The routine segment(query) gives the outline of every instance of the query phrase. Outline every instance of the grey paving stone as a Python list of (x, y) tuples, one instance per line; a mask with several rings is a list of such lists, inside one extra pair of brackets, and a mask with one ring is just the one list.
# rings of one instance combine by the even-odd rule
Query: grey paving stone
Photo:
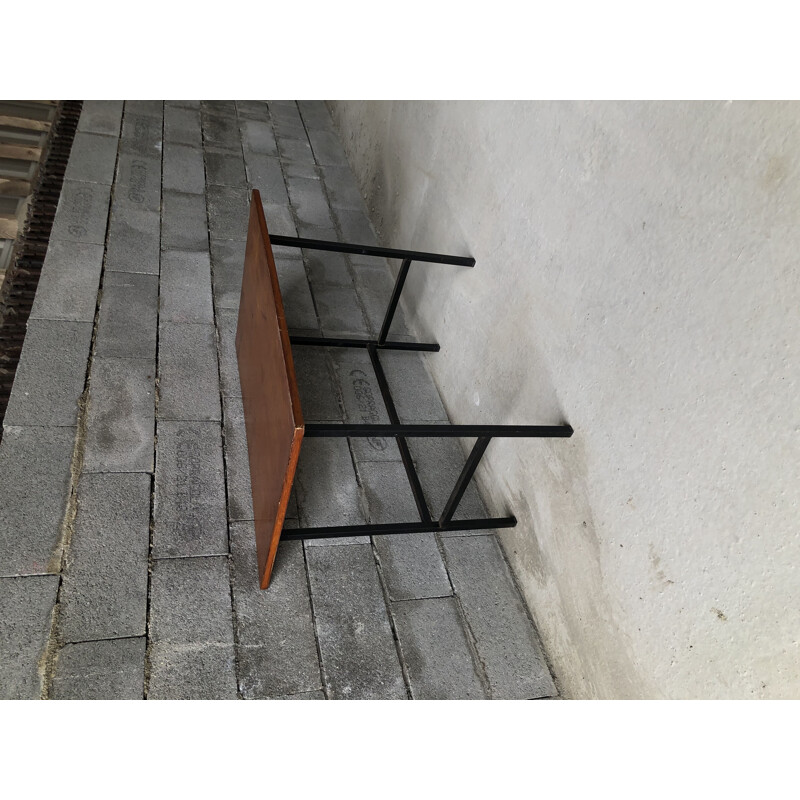
[(222, 185), (240, 189), (246, 188), (246, 180), (242, 152), (214, 149), (206, 147), (205, 152), (206, 177), (209, 185)]
[(279, 130), (276, 125), (277, 143), (278, 149), (281, 159), (293, 162), (311, 164), (315, 163), (312, 149), (304, 133), (302, 138), (288, 138), (280, 134)]
[(341, 234), (341, 241), (353, 244), (361, 244), (374, 245), (378, 244), (377, 237), (367, 216), (362, 211), (333, 207), (333, 213)]
[[(389, 272), (382, 266), (365, 267), (358, 266), (354, 268), (354, 280), (357, 292), (365, 312), (370, 329), (376, 336), (380, 332), (392, 293), (395, 281)], [(402, 308), (398, 305), (393, 316), (389, 334), (389, 340), (403, 336), (409, 337), (412, 333), (408, 326)]]
[(246, 240), (249, 217), (249, 195), (246, 190), (223, 186), (209, 186), (207, 190), (208, 221), (212, 239), (223, 239)]
[(240, 690), (245, 699), (262, 699), (272, 695), (292, 694), (320, 690), (322, 684), (302, 546), (301, 542), (285, 542), (279, 546), (269, 588), (263, 592), (259, 587), (254, 528), (251, 522), (239, 522), (230, 525), (232, 558), (233, 594), (236, 619)]
[(556, 696), (556, 689), (548, 670), (536, 632), (531, 623), (495, 537), (487, 535), (443, 539), (443, 544), (448, 570), (474, 639), (476, 648), (490, 686), (492, 699), (521, 699)]
[(313, 287), (329, 286), (353, 289), (353, 283), (345, 256), (341, 253), (304, 249), (303, 253), (310, 282)]
[[(448, 417), (436, 387), (425, 366), (424, 357), (418, 353), (402, 351), (380, 351), (380, 358), (396, 407), (398, 415), (402, 422), (447, 421)], [(436, 358), (438, 354), (432, 354), (431, 358)]]
[(208, 222), (206, 214), (206, 204), (203, 195), (176, 192), (164, 190), (162, 197), (162, 232), (161, 245), (163, 249), (190, 250), (206, 251), (208, 247)]
[(160, 155), (146, 157), (132, 153), (122, 153), (118, 161), (114, 189), (114, 200), (112, 205), (116, 208), (119, 204), (120, 211), (125, 211), (129, 207), (151, 211), (160, 212), (161, 202), (162, 162)]
[(262, 200), (262, 204), (269, 233), (272, 234), (296, 237), (296, 226), (289, 206), (267, 203)]
[(298, 221), (304, 224), (320, 227), (331, 227), (333, 221), (321, 181), (304, 178), (287, 178), (287, 186), (290, 199), (297, 216)]
[[(242, 401), (240, 397), (224, 395), (223, 399), (224, 421), (224, 449), (227, 484), (228, 516), (230, 520), (252, 520), (254, 516), (253, 511), (248, 451)], [(297, 513), (295, 504), (295, 518)]]
[(321, 327), (325, 334), (329, 336), (367, 336), (370, 332), (354, 290), (345, 288), (315, 285), (313, 290), (315, 304)]
[(160, 212), (147, 210), (131, 201), (124, 195), (116, 194), (112, 208), (105, 267), (106, 272), (125, 272), (155, 275), (159, 273), (161, 223)]
[[(374, 540), (389, 595), (392, 600), (401, 600), (442, 597), (452, 594), (452, 589), (433, 533), (416, 533), (412, 534), (376, 536)], [(419, 516), (405, 516), (385, 520), (388, 521), (414, 521)], [(387, 463), (382, 466), (388, 467), (396, 465)], [(406, 476), (398, 476), (399, 481)]]
[(4, 419), (4, 425), (38, 425), (73, 426), (77, 424), (78, 402), (83, 391), (92, 333), (92, 323), (36, 319), (29, 321), (21, 355)]
[(341, 209), (352, 209), (363, 213), (365, 209), (365, 203), (357, 183), (349, 166), (335, 166), (327, 165), (320, 168), (331, 206)]
[(294, 346), (293, 351), (293, 359), (303, 414), (306, 421), (338, 421), (343, 419), (338, 389), (333, 379), (327, 355), (320, 347)]
[(243, 147), (245, 151), (273, 156), (277, 156), (277, 146), (272, 128), (269, 121), (244, 118), (240, 118), (239, 124)]
[[(383, 535), (374, 537), (374, 545), (379, 559), (389, 595), (392, 600), (403, 600), (447, 596), (453, 592), (433, 533), (419, 534)], [(374, 523), (413, 522), (420, 520), (404, 467), (401, 462), (373, 462), (359, 465), (359, 476), (364, 490), (369, 521)]]
[[(302, 444), (294, 485), (297, 492), (297, 500), (301, 527), (311, 527), (333, 525), (358, 525), (366, 522), (361, 505), (361, 494), (347, 444), (347, 440), (338, 438), (305, 438)], [(368, 536), (307, 540), (308, 547), (369, 542)]]
[(478, 670), (475, 665), (466, 634), (462, 625), (456, 599), (446, 598), (412, 600), (391, 605), (399, 642), (401, 655), (405, 665), (413, 698), (426, 700), (449, 699), (485, 699), (485, 694)]
[(161, 642), (151, 644), (149, 659), (150, 663), (150, 675), (147, 698), (151, 700), (236, 700), (237, 696), (234, 649), (232, 645), (223, 644), (177, 645)]
[(78, 131), (101, 134), (118, 137), (120, 132), (123, 102), (118, 100), (101, 100), (99, 101), (84, 101), (78, 126)]
[(252, 188), (259, 190), (264, 204), (288, 205), (289, 200), (279, 159), (265, 155), (246, 151), (244, 155), (247, 177)]
[(339, 547), (307, 547), (306, 552), (314, 612), (325, 683), (330, 699), (406, 699), (407, 695), (375, 563), (369, 545), (348, 545)]
[(57, 594), (59, 578), (55, 575), (0, 579), (0, 699), (40, 699), (43, 687), (39, 670), (39, 661), (48, 642), (51, 626), (51, 617)]
[(153, 472), (155, 396), (155, 362), (151, 359), (122, 359), (95, 357), (91, 368), (89, 401), (85, 439), (83, 469), (84, 473), (101, 472)]
[(324, 692), (320, 690), (320, 691), (300, 693), (292, 695), (284, 695), (264, 698), (270, 700), (326, 700)]
[(199, 103), (204, 114), (216, 114), (224, 116), (235, 116), (236, 112), (236, 105), (234, 100), (204, 100)]
[(201, 107), (201, 100), (173, 100), (171, 101), (166, 101), (165, 105), (169, 107), (170, 105), (181, 108), (186, 108), (199, 111)]
[(318, 165), (308, 162), (296, 162), (285, 160), (281, 164), (284, 174), (288, 180), (296, 178), (320, 181), (319, 169)]
[(156, 348), (156, 333), (158, 298), (158, 277), (154, 275), (123, 272), (107, 272), (104, 276), (95, 346), (95, 355), (104, 357), (154, 359)]
[(333, 130), (323, 130), (309, 127), (308, 134), (314, 154), (316, 162), (321, 165), (348, 166), (348, 161), (344, 149), (338, 135)]
[[(451, 494), (467, 458), (458, 440), (451, 438), (413, 438), (408, 440), (411, 453), (415, 463), (432, 516), (439, 517)], [(453, 520), (487, 517), (487, 512), (473, 479), (468, 486), (461, 500)], [(442, 537), (472, 535), (473, 532), (441, 532)], [(476, 536), (482, 532), (476, 531)]]
[(320, 227), (298, 222), (296, 227), (298, 235), (303, 238), (317, 239), (325, 241), (331, 241), (336, 242), (340, 240), (336, 231), (333, 227), (327, 228)]
[[(374, 424), (388, 424), (390, 420), (384, 405), (376, 377), (367, 352), (361, 349), (347, 349), (343, 348), (330, 350), (330, 356), (341, 392), (346, 421), (353, 423)], [(394, 438), (374, 437), (353, 437), (350, 441), (351, 450), (357, 463), (376, 461), (399, 461), (401, 457)]]
[(237, 697), (228, 557), (156, 560), (152, 569), (150, 623), (151, 648), (149, 653), (150, 669), (148, 697), (154, 699), (163, 698), (232, 699)]
[(93, 322), (96, 308), (98, 287), (102, 268), (104, 249), (99, 245), (60, 241), (52, 241), (48, 247), (30, 316), (31, 319), (45, 319)]
[(269, 100), (268, 105), (271, 118), (276, 126), (281, 125), (302, 126), (302, 121), (297, 104), (294, 100)]
[(285, 113), (281, 110), (271, 114), (271, 122), (277, 138), (288, 140), (293, 139), (307, 141), (307, 136), (304, 123), (296, 109), (290, 113)]
[(220, 383), (223, 395), (228, 396), (241, 396), (241, 389), (235, 345), (235, 341), (238, 319), (238, 311), (227, 309), (217, 309), (217, 327), (219, 339), (219, 351), (218, 349)]
[(136, 115), (150, 116), (160, 118), (163, 114), (163, 101), (159, 100), (134, 100), (125, 102), (125, 113)]
[(165, 250), (161, 256), (160, 321), (183, 323), (214, 323), (211, 288), (210, 261), (208, 252)]
[(241, 140), (235, 113), (229, 115), (209, 114), (203, 113), (202, 120), (204, 144), (224, 148), (229, 150), (241, 152)]
[(258, 120), (269, 121), (270, 117), (266, 100), (240, 100), (235, 102), (237, 113), (240, 118), (244, 118)]
[(190, 194), (205, 194), (205, 170), (202, 151), (200, 147), (166, 142), (164, 150), (163, 175), (163, 190), (173, 191)]
[(110, 186), (79, 181), (65, 180), (59, 198), (56, 215), (51, 232), (50, 241), (60, 240), (100, 244), (105, 242), (110, 196)]
[(134, 700), (143, 698), (146, 641), (144, 636), (135, 638), (126, 638), (68, 644), (59, 650), (50, 696), (52, 700)]
[(70, 466), (74, 447), (75, 427), (13, 427), (6, 422), (0, 450), (0, 575), (6, 576), (58, 572), (60, 568), (60, 544), (62, 524), (70, 488)]
[(123, 114), (122, 131), (120, 142), (120, 151), (142, 156), (159, 157), (162, 149), (163, 133), (163, 114), (151, 106), (146, 107), (127, 100)]
[(155, 558), (182, 556), (224, 554), (228, 551), (224, 473), (220, 425), (214, 422), (187, 422), (159, 421), (155, 482), (153, 554)]
[(246, 242), (241, 240), (223, 240), (211, 239), (211, 261), (214, 299), (217, 309), (231, 309), (238, 310), (240, 300)]
[(65, 175), (65, 179), (110, 185), (113, 181), (117, 154), (118, 139), (105, 135), (77, 131), (75, 135), (72, 145)]
[(65, 643), (145, 635), (147, 602), (149, 534), (151, 478), (145, 473), (83, 474), (78, 485), (78, 509), (66, 561), (60, 598), (59, 639)]
[(183, 144), (198, 148), (202, 148), (202, 133), (200, 117), (198, 110), (166, 101), (164, 115), (164, 137), (166, 143)]
[(313, 299), (302, 260), (296, 259), (280, 259), (276, 261), (276, 266), (287, 325), (291, 329), (318, 330), (319, 325)]
[(323, 100), (300, 100), (298, 103), (298, 108), (307, 129), (333, 130), (333, 125), (329, 110)]
[(179, 324), (164, 322), (159, 325), (159, 395), (158, 418), (165, 420), (220, 420), (219, 374), (214, 326), (210, 324)]
[(206, 558), (168, 558), (155, 560), (150, 589), (150, 639), (154, 642), (168, 642), (172, 644), (233, 644), (233, 613), (231, 608), (230, 575), (227, 556), (213, 556)]

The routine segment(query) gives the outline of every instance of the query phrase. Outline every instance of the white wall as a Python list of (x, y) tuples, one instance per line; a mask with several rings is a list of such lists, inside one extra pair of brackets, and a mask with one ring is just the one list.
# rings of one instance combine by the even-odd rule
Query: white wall
[(494, 512), (513, 512), (519, 525), (501, 536), (566, 697), (800, 697), (800, 525), (798, 512), (800, 448), (800, 105), (732, 103), (338, 103), (330, 105), (383, 243), (476, 256), (476, 268), (414, 266), (403, 299), (421, 334), (436, 337), (443, 350), (427, 359), (453, 420), (551, 424), (566, 419), (577, 431), (571, 440), (493, 440), (478, 477)]

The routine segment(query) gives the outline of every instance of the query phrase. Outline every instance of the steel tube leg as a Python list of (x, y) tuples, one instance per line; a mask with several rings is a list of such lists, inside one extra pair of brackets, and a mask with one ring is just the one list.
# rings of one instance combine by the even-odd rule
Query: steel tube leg
[(492, 437), (480, 437), (476, 442), (465, 464), (453, 490), (446, 504), (439, 520), (439, 525), (444, 526), (449, 523), (476, 469), (478, 464)]

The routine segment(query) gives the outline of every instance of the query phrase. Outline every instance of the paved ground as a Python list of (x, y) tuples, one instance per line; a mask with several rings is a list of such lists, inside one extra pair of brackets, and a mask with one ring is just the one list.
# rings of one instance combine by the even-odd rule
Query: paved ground
[[(385, 537), (281, 545), (271, 587), (258, 590), (246, 444), (233, 340), (239, 297), (250, 188), (260, 188), (271, 233), (375, 243), (375, 236), (327, 109), (321, 102), (142, 102), (85, 102), (7, 416), (0, 451), (0, 696), (7, 698), (536, 698), (556, 695), (536, 634), (493, 532)], [(415, 507), (394, 441), (310, 439), (304, 443), (287, 527), (416, 519)], [(393, 283), (386, 262), (276, 248), (288, 322), (297, 332), (376, 334)], [(303, 409), (308, 421), (387, 421), (366, 352), (294, 348)], [(403, 421), (440, 421), (448, 418), (421, 355), (395, 352), (382, 358)], [(456, 440), (417, 440), (411, 446), (433, 512), (440, 511), (464, 462), (464, 453)], [(466, 516), (486, 513), (474, 485), (461, 505)], [(411, 335), (400, 314), (392, 332)]]

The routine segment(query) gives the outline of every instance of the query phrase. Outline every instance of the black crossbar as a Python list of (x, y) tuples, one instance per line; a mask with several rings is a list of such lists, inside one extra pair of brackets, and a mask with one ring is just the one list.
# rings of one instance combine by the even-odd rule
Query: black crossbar
[(344, 338), (334, 338), (297, 335), (290, 335), (290, 343), (305, 346), (368, 348), (372, 345), (378, 349), (390, 350), (438, 352), (441, 346), (437, 343), (426, 343), (391, 341), (380, 342), (376, 339)]
[(514, 527), (517, 521), (514, 516), (472, 519), (454, 521), (440, 526), (439, 521), (388, 523), (283, 529), (280, 540), (293, 540), (331, 538), (419, 533), (449, 531), (478, 530)]
[(475, 259), (471, 257), (465, 257), (374, 246), (343, 243), (297, 237), (291, 237), (279, 235), (270, 235), (270, 241), (272, 245), (327, 251), (391, 258), (410, 259), (414, 261), (470, 267), (475, 266)]
[(305, 437), (394, 437), (398, 436), (415, 437), (467, 437), (564, 438), (572, 436), (574, 430), (568, 425), (549, 426), (541, 425), (473, 425), (441, 424), (362, 424), (340, 423), (305, 423)]

